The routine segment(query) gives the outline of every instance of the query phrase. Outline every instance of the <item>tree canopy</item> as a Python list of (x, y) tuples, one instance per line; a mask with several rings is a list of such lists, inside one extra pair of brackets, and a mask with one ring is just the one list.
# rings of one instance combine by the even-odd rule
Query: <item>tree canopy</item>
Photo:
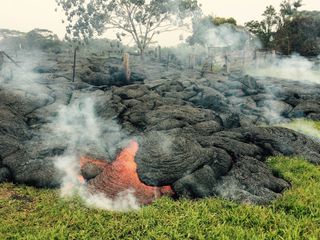
[(320, 54), (320, 11), (302, 11), (296, 13), (290, 21), (286, 21), (278, 30), (275, 35), (275, 43), (279, 51), (285, 54), (290, 54), (294, 52), (298, 53), (304, 56), (316, 56)]
[(254, 20), (246, 23), (245, 26), (260, 39), (265, 48), (274, 48), (284, 54), (290, 54), (295, 52), (305, 56), (315, 56), (320, 54), (320, 12), (316, 11), (299, 11), (299, 9), (302, 5), (302, 0), (296, 0), (292, 2), (288, 0), (283, 0), (280, 5), (280, 10), (278, 14), (273, 6), (268, 6), (262, 15), (265, 18), (261, 21), (256, 21)]
[(185, 23), (185, 19), (199, 14), (200, 10), (197, 0), (164, 0), (160, 1), (156, 0), (56, 0), (57, 4), (65, 11), (68, 23), (66, 28), (67, 32), (66, 37), (78, 40), (91, 38), (95, 34), (101, 34), (107, 30), (112, 29), (117, 29), (117, 37), (120, 41), (124, 37), (129, 36), (133, 39), (141, 54), (143, 54), (144, 51), (154, 38), (154, 36), (163, 32), (171, 31), (180, 27)]
[(263, 20), (259, 22), (260, 21), (253, 20), (249, 22), (245, 23), (245, 26), (254, 34), (261, 40), (262, 44), (265, 48), (269, 48), (272, 47), (273, 42), (272, 41), (274, 34), (275, 27), (280, 23), (280, 18), (277, 13), (275, 9), (272, 5), (266, 7), (266, 9), (262, 15), (264, 18)]

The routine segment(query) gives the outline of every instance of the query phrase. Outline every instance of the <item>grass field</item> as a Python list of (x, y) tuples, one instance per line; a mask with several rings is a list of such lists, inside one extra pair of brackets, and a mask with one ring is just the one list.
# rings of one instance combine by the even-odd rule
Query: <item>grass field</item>
[(87, 208), (79, 199), (62, 200), (57, 190), (42, 190), (24, 186), (15, 186), (11, 184), (0, 184), (0, 239), (320, 239), (320, 168), (310, 164), (301, 159), (293, 158), (276, 157), (268, 160), (268, 164), (276, 171), (292, 183), (292, 188), (284, 193), (283, 197), (266, 206), (241, 205), (224, 200), (212, 198), (195, 201), (185, 200), (174, 201), (168, 198), (159, 199), (153, 204), (136, 211), (125, 213), (119, 213)]

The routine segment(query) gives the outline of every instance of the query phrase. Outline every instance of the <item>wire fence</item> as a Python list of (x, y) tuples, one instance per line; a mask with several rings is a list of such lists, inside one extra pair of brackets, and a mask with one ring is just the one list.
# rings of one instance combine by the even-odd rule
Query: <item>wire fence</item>
[[(171, 51), (159, 47), (147, 50), (144, 55), (144, 63), (155, 65), (153, 64), (157, 62), (169, 70), (169, 68), (188, 69), (192, 71), (198, 71), (202, 74), (221, 72), (229, 73), (235, 71), (240, 71), (252, 66), (262, 66), (273, 61), (277, 54), (275, 51), (258, 50), (249, 48), (245, 48), (240, 50), (232, 50), (224, 48), (209, 48), (204, 52), (197, 53), (194, 49), (190, 51), (185, 51), (184, 53)], [(106, 49), (88, 48), (82, 48), (77, 50), (70, 48), (65, 48), (58, 53), (60, 58), (64, 58), (64, 61), (72, 66), (73, 74), (72, 80), (74, 79), (76, 72), (76, 64), (84, 59), (88, 59), (93, 58), (102, 60), (106, 60), (112, 58), (117, 58), (121, 59), (124, 53), (128, 53), (130, 56), (130, 62), (138, 62), (142, 60), (140, 54), (132, 49), (126, 49), (119, 45), (115, 47)], [(27, 50), (13, 51), (0, 51), (0, 71), (4, 64), (14, 64), (18, 67), (20, 63), (23, 65), (23, 60), (35, 58), (34, 53)], [(39, 58), (43, 57), (48, 53), (40, 52), (38, 56)]]

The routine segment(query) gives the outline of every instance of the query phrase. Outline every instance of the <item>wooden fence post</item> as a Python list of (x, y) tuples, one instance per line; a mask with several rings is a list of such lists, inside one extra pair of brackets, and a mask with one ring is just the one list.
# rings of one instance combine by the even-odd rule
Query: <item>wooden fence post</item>
[(257, 49), (254, 50), (253, 59), (253, 66), (256, 67), (258, 66), (257, 61)]
[(158, 48), (158, 52), (159, 62), (161, 62), (161, 46), (159, 44)]
[(274, 48), (272, 51), (272, 62), (274, 62), (276, 58), (276, 51)]
[(124, 53), (123, 56), (123, 66), (125, 74), (125, 77), (128, 83), (130, 81), (131, 75), (130, 67), (129, 62), (129, 55), (128, 53)]
[(74, 54), (73, 58), (74, 56), (73, 63), (73, 71), (72, 82), (76, 81), (75, 80), (76, 68), (76, 60), (77, 54), (78, 46), (74, 48)]
[(0, 50), (0, 72), (2, 70), (4, 62), (4, 55)]
[(225, 69), (227, 74), (231, 73), (230, 72), (230, 66), (229, 61), (230, 61), (226, 52), (225, 57)]

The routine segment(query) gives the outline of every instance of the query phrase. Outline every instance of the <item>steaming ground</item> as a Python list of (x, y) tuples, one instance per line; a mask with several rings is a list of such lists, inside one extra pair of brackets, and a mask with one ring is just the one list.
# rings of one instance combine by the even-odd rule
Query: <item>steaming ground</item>
[[(58, 87), (58, 91), (63, 90), (51, 82), (46, 81), (53, 76), (47, 75), (44, 77), (34, 71), (40, 64), (43, 53), (34, 52), (33, 58), (30, 55), (20, 58), (23, 63), (20, 68), (10, 65), (3, 69), (1, 78), (0, 79), (1, 89), (19, 98), (29, 98), (36, 102), (40, 102), (42, 109), (49, 107), (40, 115), (49, 111), (53, 113), (42, 117), (41, 121), (45, 123), (40, 128), (38, 124), (31, 124), (30, 129), (34, 134), (33, 138), (24, 143), (31, 146), (25, 148), (27, 149), (34, 145), (38, 145), (40, 152), (45, 149), (53, 152), (50, 155), (57, 151), (61, 150), (64, 154), (57, 156), (48, 156), (47, 160), (53, 163), (60, 173), (59, 177), (61, 182), (61, 195), (64, 197), (69, 197), (76, 194), (81, 196), (85, 203), (89, 206), (110, 210), (125, 211), (139, 208), (139, 204), (134, 195), (131, 189), (122, 192), (114, 199), (110, 199), (101, 193), (96, 194), (89, 192), (85, 183), (81, 183), (78, 179), (81, 174), (80, 167), (80, 156), (90, 155), (99, 159), (105, 159), (106, 162), (116, 157), (117, 151), (125, 146), (129, 141), (126, 135), (121, 131), (121, 127), (113, 119), (103, 119), (96, 116), (96, 109), (95, 107), (97, 99), (93, 96), (76, 91), (69, 95), (67, 100), (57, 99), (61, 93), (52, 90)], [(57, 83), (64, 85), (61, 87), (73, 88), (70, 83)], [(39, 107), (35, 107), (30, 112), (36, 112)], [(97, 95), (103, 95), (103, 92), (98, 92)], [(30, 151), (35, 152), (31, 148)]]
[(81, 176), (80, 161), (80, 156), (87, 156), (93, 154), (99, 159), (105, 159), (107, 155), (114, 159), (117, 150), (123, 148), (128, 142), (125, 135), (121, 132), (121, 128), (115, 121), (109, 120), (104, 120), (95, 115), (95, 100), (92, 98), (83, 98), (79, 97), (67, 106), (62, 106), (58, 113), (57, 117), (53, 120), (50, 133), (54, 139), (59, 142), (63, 142), (66, 147), (63, 155), (57, 157), (54, 161), (56, 168), (60, 170), (63, 174), (62, 181), (62, 196), (67, 196), (75, 194), (79, 194), (88, 206), (96, 207), (109, 210), (124, 211), (140, 208), (137, 200), (130, 189), (120, 193), (115, 199), (111, 199), (100, 193), (90, 193), (86, 187), (86, 183), (79, 181), (79, 176)]
[[(281, 85), (274, 85), (269, 82), (273, 79), (279, 79), (285, 81), (301, 82), (302, 87), (308, 85), (312, 87), (318, 88), (320, 83), (320, 67), (318, 58), (311, 60), (298, 55), (292, 55), (288, 57), (284, 57), (269, 55), (245, 69), (246, 74), (253, 76), (262, 80), (265, 90), (271, 95), (273, 96), (276, 101), (279, 90), (281, 91)], [(264, 116), (269, 119), (270, 124), (276, 124), (283, 123), (282, 127), (287, 125), (293, 127), (293, 129), (308, 135), (318, 138), (318, 131), (313, 127), (311, 123), (300, 121), (296, 121), (289, 125), (290, 120), (282, 115), (281, 109), (282, 109), (281, 103), (271, 100), (269, 106), (267, 106)]]
[(312, 121), (308, 121), (303, 119), (298, 119), (289, 123), (280, 125), (281, 126), (297, 131), (302, 133), (314, 139), (314, 140), (319, 142), (320, 140), (320, 132), (319, 128), (316, 123)]
[[(179, 197), (199, 198), (213, 196), (220, 196), (240, 202), (267, 203), (279, 197), (283, 191), (289, 187), (289, 183), (273, 173), (265, 163), (267, 157), (275, 155), (299, 155), (316, 164), (320, 162), (319, 143), (297, 132), (282, 128), (268, 126), (302, 117), (314, 120), (320, 120), (320, 92), (318, 83), (292, 80), (265, 76), (254, 77), (235, 72), (229, 75), (222, 72), (213, 74), (204, 74), (202, 78), (199, 72), (186, 69), (179, 69), (172, 63), (168, 68), (155, 60), (145, 61), (132, 59), (132, 77), (129, 83), (121, 79), (121, 59), (113, 58), (104, 59), (92, 57), (80, 58), (78, 65), (77, 79), (75, 83), (70, 82), (71, 66), (69, 56), (65, 53), (59, 54), (41, 54), (41, 62), (31, 61), (29, 55), (19, 61), (29, 63), (20, 70), (10, 66), (4, 71), (12, 73), (12, 77), (1, 77), (0, 98), (0, 129), (1, 133), (0, 170), (1, 181), (8, 180), (43, 187), (53, 187), (62, 186), (62, 195), (76, 193), (83, 197), (85, 202), (107, 209), (125, 210), (138, 208), (138, 204), (129, 189), (113, 200), (97, 195), (90, 194), (86, 189), (86, 185), (79, 182), (78, 177), (80, 172), (79, 159), (81, 155), (89, 155), (95, 159), (114, 160), (116, 153), (126, 145), (129, 139), (137, 138), (140, 146), (136, 159), (139, 177), (147, 185), (156, 186), (171, 185)], [(314, 66), (308, 66), (310, 70), (314, 71)]]
[(316, 62), (316, 58), (312, 61), (298, 55), (293, 55), (289, 57), (272, 57), (268, 60), (261, 63), (258, 62), (257, 65), (252, 67), (247, 70), (247, 74), (258, 77), (264, 77), (277, 78), (294, 81), (300, 81), (305, 84), (320, 84), (320, 69), (319, 62)]

